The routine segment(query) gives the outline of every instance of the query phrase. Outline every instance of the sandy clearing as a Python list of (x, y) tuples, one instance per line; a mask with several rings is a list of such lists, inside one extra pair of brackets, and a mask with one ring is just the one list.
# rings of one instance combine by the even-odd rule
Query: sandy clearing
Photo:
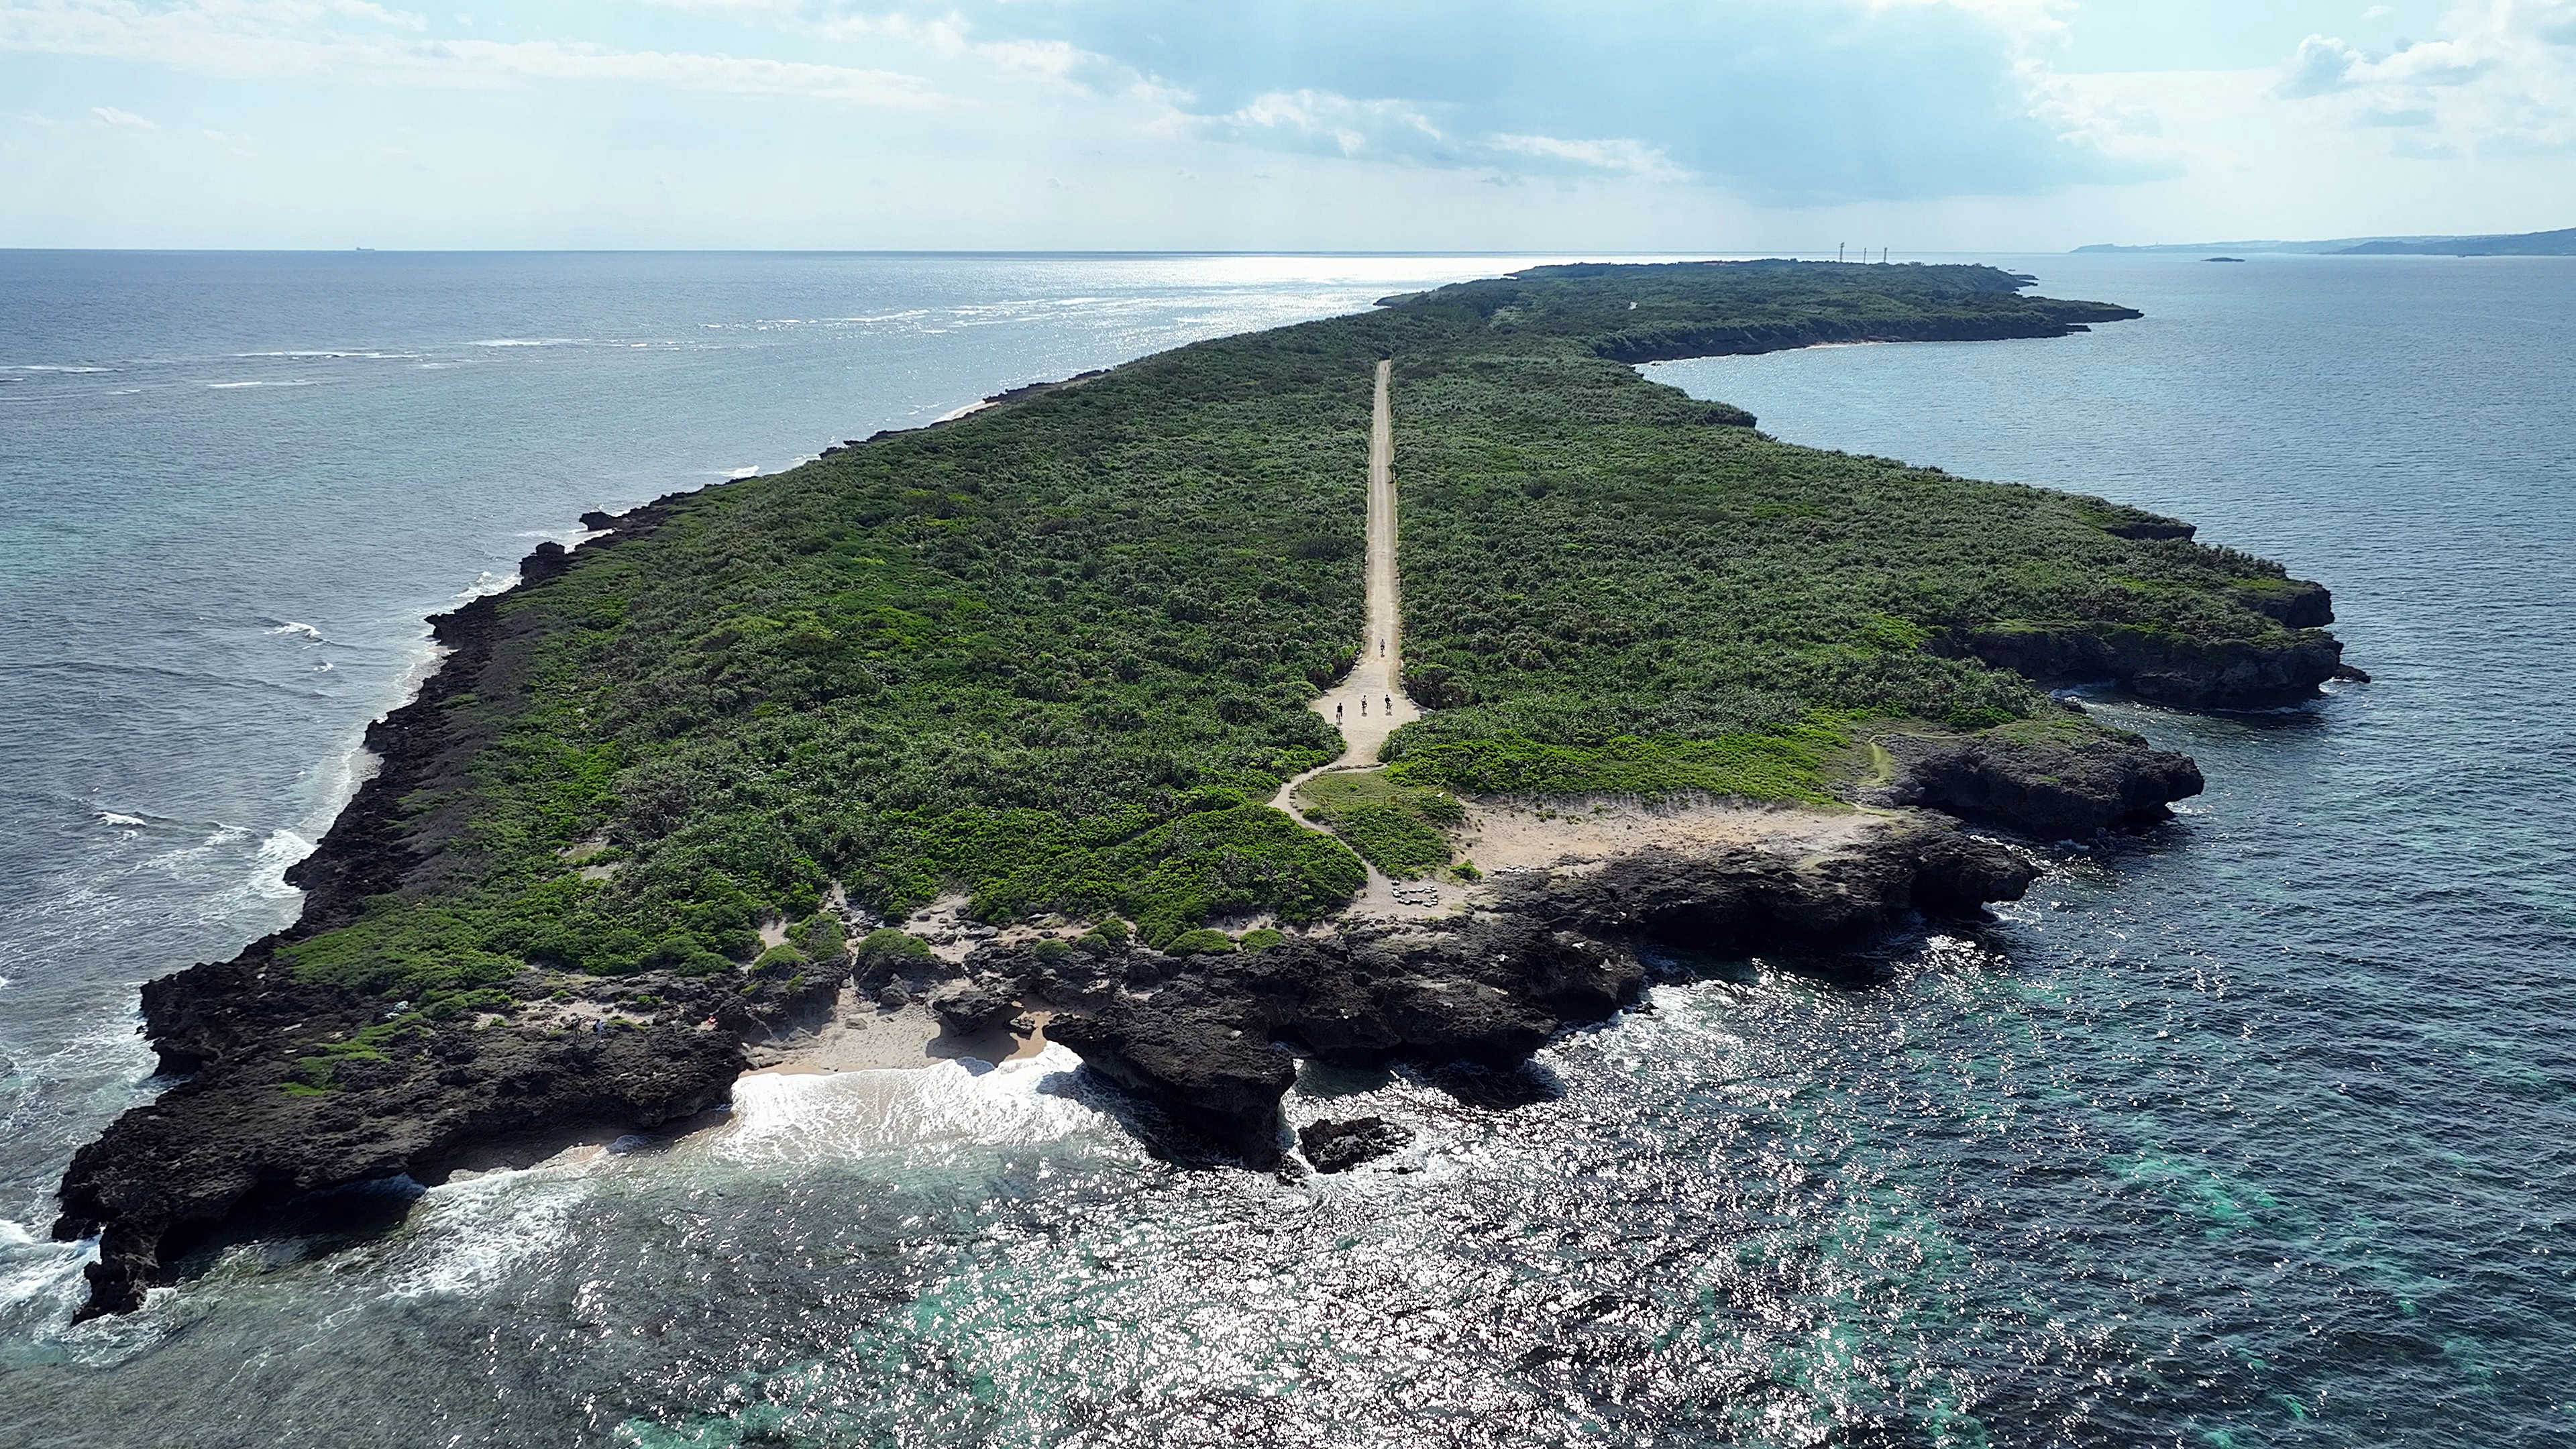
[(1023, 1038), (1002, 1027), (966, 1036), (945, 1035), (937, 1018), (918, 1001), (890, 1013), (859, 995), (854, 987), (845, 985), (831, 1018), (812, 1031), (800, 1032), (751, 1046), (755, 1069), (745, 1075), (792, 1075), (928, 1067), (946, 1059), (973, 1058), (995, 1063), (1035, 1056), (1047, 1046), (1043, 1027), (1053, 1014), (1042, 1010), (1031, 1012), (1039, 1028)]
[(1611, 857), (1657, 847), (1688, 853), (1717, 847), (1744, 846), (1803, 856), (1848, 846), (1873, 837), (1887, 828), (1886, 817), (1858, 811), (1832, 811), (1731, 802), (1698, 802), (1665, 805), (1572, 801), (1544, 806), (1469, 802), (1467, 822), (1460, 833), (1461, 853), (1489, 875), (1594, 864)]

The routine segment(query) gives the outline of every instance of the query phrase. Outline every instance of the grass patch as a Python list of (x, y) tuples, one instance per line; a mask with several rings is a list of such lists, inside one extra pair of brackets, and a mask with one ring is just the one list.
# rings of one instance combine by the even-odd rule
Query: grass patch
[(1296, 799), (1306, 817), (1334, 831), (1351, 848), (1390, 877), (1410, 879), (1426, 875), (1449, 863), (1453, 853), (1445, 830), (1464, 821), (1464, 808), (1454, 796), (1424, 783), (1399, 779), (1391, 770), (1343, 771), (1320, 774), (1299, 787)]

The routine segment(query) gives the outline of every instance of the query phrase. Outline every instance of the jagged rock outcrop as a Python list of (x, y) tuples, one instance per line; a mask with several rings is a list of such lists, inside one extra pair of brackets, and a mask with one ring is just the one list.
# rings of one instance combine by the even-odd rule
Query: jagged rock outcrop
[(1877, 741), (1897, 766), (1891, 780), (1872, 794), (1872, 804), (1932, 806), (1965, 818), (1989, 822), (2048, 839), (2084, 838), (2108, 828), (2140, 825), (2167, 818), (2171, 802), (2200, 793), (2206, 784), (2195, 762), (2187, 755), (2155, 749), (2137, 735), (2111, 730), (2059, 731), (2026, 728), (2006, 736), (1887, 734)]
[(1141, 998), (1117, 997), (1100, 1004), (1094, 1015), (1060, 1017), (1049, 1026), (1049, 1036), (1081, 1054), (1086, 1065), (1155, 1105), (1172, 1121), (1259, 1167), (1278, 1159), (1279, 1102), (1295, 1080), (1293, 1057), (1276, 1047), (1254, 1004), (1222, 983), (1191, 980)]
[[(1586, 872), (1495, 888), (1486, 908), (1424, 927), (1355, 923), (1336, 934), (1294, 937), (1266, 951), (1176, 958), (1131, 945), (1104, 955), (987, 944), (959, 968), (929, 958), (901, 963), (953, 1032), (981, 1031), (1009, 1019), (1023, 996), (1059, 1007), (1048, 1033), (1207, 1144), (1261, 1166), (1277, 1161), (1285, 1138), (1279, 1111), (1299, 1054), (1352, 1065), (1400, 1058), (1505, 1065), (1520, 1062), (1568, 1023), (1600, 1020), (1635, 998), (1646, 978), (1635, 945), (1653, 937), (1729, 952), (1835, 949), (2021, 893), (2036, 871), (2012, 852), (1924, 818), (1887, 831), (1866, 845), (1803, 859), (1743, 847), (1693, 854), (1649, 850)], [(233, 961), (192, 968), (146, 988), (146, 1029), (168, 1070), (193, 1074), (80, 1152), (65, 1177), (59, 1237), (103, 1234), (88, 1313), (130, 1311), (172, 1257), (227, 1220), (311, 1193), (402, 1174), (433, 1181), (467, 1149), (586, 1124), (643, 1129), (719, 1105), (749, 1061), (747, 1044), (829, 1010), (847, 971), (835, 966), (788, 979), (648, 975), (596, 983), (527, 972), (492, 1011), (422, 1022), (364, 1051), (348, 1045), (389, 1014), (381, 998), (299, 980), (275, 958), (273, 937)], [(862, 989), (901, 983), (889, 966)]]
[[(2270, 708), (2312, 699), (2339, 668), (2343, 645), (2319, 628), (2301, 627), (2254, 639), (2201, 640), (2165, 630), (2072, 623), (2063, 625), (2017, 624), (1953, 631), (1933, 641), (1934, 648), (2013, 670), (2043, 684), (2113, 683), (2149, 700), (2190, 708)], [(2301, 617), (2313, 617), (2327, 591), (2312, 586), (2314, 593), (2268, 592), (2246, 600)]]
[(424, 1022), (364, 1051), (345, 1050), (358, 1032), (387, 1018), (382, 999), (300, 982), (270, 959), (273, 937), (230, 962), (194, 967), (145, 988), (145, 1029), (168, 1070), (194, 1073), (150, 1104), (129, 1111), (75, 1156), (64, 1179), (56, 1238), (102, 1237), (85, 1316), (134, 1310), (165, 1264), (225, 1220), (314, 1192), (403, 1174), (434, 1181), (460, 1152), (515, 1137), (581, 1127), (648, 1128), (722, 1104), (748, 1062), (745, 1044), (830, 1007), (840, 979), (828, 971), (786, 983), (643, 975), (600, 984), (600, 1000), (555, 1002), (556, 980), (531, 974), (511, 987), (516, 1009)]
[(1347, 1121), (1319, 1121), (1298, 1130), (1299, 1150), (1318, 1172), (1329, 1174), (1345, 1172), (1405, 1147), (1412, 1137), (1408, 1129), (1377, 1116), (1367, 1116)]
[(1986, 901), (2017, 898), (2039, 874), (2021, 855), (1925, 817), (1899, 822), (1861, 844), (1804, 858), (1741, 846), (1694, 852), (1649, 849), (1589, 870), (1493, 887), (1483, 908), (1423, 925), (1354, 922), (1329, 935), (1293, 937), (1264, 951), (1191, 958), (1183, 967), (1142, 948), (1086, 968), (1089, 983), (1073, 982), (1025, 947), (986, 946), (969, 960), (976, 974), (1019, 980), (1033, 994), (1060, 993), (1070, 1008), (1047, 1028), (1091, 1067), (1154, 1104), (1167, 1118), (1256, 1167), (1276, 1163), (1285, 1140), (1279, 1106), (1299, 1055), (1352, 1066), (1406, 1059), (1505, 1066), (1524, 1060), (1566, 1025), (1601, 1020), (1635, 999), (1647, 979), (1636, 946), (1657, 939), (1723, 955), (1766, 951), (1827, 952), (1869, 943), (1928, 919), (1974, 915)]
[(949, 1033), (957, 1035), (974, 1035), (1006, 1024), (1019, 1010), (1012, 998), (989, 981), (970, 979), (947, 983), (932, 992), (927, 1005)]

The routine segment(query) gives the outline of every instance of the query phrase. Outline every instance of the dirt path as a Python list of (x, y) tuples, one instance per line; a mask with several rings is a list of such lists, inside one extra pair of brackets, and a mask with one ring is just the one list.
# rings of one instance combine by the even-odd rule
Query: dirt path
[[(1291, 796), (1299, 784), (1327, 770), (1375, 767), (1382, 743), (1396, 728), (1419, 717), (1420, 711), (1402, 689), (1400, 599), (1397, 565), (1397, 497), (1392, 473), (1391, 360), (1377, 363), (1367, 472), (1365, 577), (1368, 629), (1357, 663), (1346, 677), (1308, 705), (1340, 730), (1347, 748), (1336, 761), (1292, 778), (1271, 802), (1297, 819)], [(1367, 894), (1356, 905), (1361, 910), (1396, 911), (1388, 880), (1371, 867)]]
[(1383, 360), (1377, 365), (1368, 467), (1365, 577), (1368, 629), (1357, 664), (1343, 680), (1308, 706), (1338, 726), (1347, 744), (1344, 754), (1327, 769), (1374, 766), (1381, 744), (1395, 728), (1418, 717), (1419, 711), (1402, 689), (1399, 579), (1397, 571), (1397, 500), (1392, 474), (1391, 363)]

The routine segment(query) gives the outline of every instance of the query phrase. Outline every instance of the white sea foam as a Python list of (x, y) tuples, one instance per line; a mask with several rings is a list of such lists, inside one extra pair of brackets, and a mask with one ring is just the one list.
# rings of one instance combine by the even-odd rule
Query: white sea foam
[(260, 388), (297, 388), (317, 385), (313, 379), (292, 379), (288, 380), (256, 380), (213, 382), (206, 384), (209, 389), (222, 390)]
[[(35, 1245), (31, 1239), (24, 1250), (9, 1252), (7, 1261), (0, 1261), (0, 1308), (12, 1308), (39, 1300), (54, 1300), (65, 1317), (83, 1292), (83, 1270), (93, 1248), (89, 1243)], [(15, 1250), (18, 1244), (12, 1240), (7, 1245)]]
[(296, 621), (285, 621), (268, 632), (275, 635), (302, 635), (314, 642), (326, 642), (324, 636), (316, 626)]
[(25, 373), (82, 374), (113, 373), (116, 369), (98, 366), (25, 364), (21, 365), (0, 365), (0, 372)]
[(1103, 1126), (1109, 1119), (1080, 1101), (1041, 1089), (1050, 1079), (1075, 1071), (1081, 1059), (1062, 1045), (1050, 1045), (1035, 1057), (995, 1066), (950, 1061), (927, 1067), (803, 1075), (753, 1075), (735, 1084), (733, 1126), (713, 1141), (712, 1152), (734, 1162), (803, 1163), (842, 1160), (874, 1152), (963, 1143), (1022, 1144), (1057, 1140)]
[(736, 468), (728, 472), (727, 481), (735, 481), (757, 476), (760, 470), (756, 464)]
[(11, 1321), (32, 1329), (39, 1321), (59, 1325), (67, 1321), (85, 1293), (83, 1270), (96, 1248), (93, 1240), (57, 1243), (18, 1222), (0, 1218), (0, 1321)]
[(253, 888), (263, 894), (275, 898), (288, 898), (300, 894), (299, 888), (285, 883), (283, 872), (312, 853), (315, 842), (296, 832), (282, 827), (272, 831), (262, 843), (255, 856), (257, 871), (253, 879)]
[(233, 354), (236, 358), (247, 359), (379, 360), (410, 360), (418, 358), (423, 354), (368, 351), (285, 350), (250, 352)]
[(457, 602), (468, 602), (482, 597), (506, 592), (520, 583), (520, 576), (514, 571), (505, 574), (488, 571), (481, 571), (475, 582), (452, 596)]
[(549, 1167), (532, 1171), (496, 1173), (455, 1181), (427, 1192), (400, 1239), (390, 1246), (395, 1259), (387, 1278), (388, 1296), (473, 1295), (496, 1286), (518, 1267), (560, 1248), (571, 1239), (573, 1211), (587, 1192), (580, 1170)]
[(149, 822), (141, 817), (113, 811), (101, 811), (100, 816), (101, 823), (120, 828), (138, 828), (146, 826)]

